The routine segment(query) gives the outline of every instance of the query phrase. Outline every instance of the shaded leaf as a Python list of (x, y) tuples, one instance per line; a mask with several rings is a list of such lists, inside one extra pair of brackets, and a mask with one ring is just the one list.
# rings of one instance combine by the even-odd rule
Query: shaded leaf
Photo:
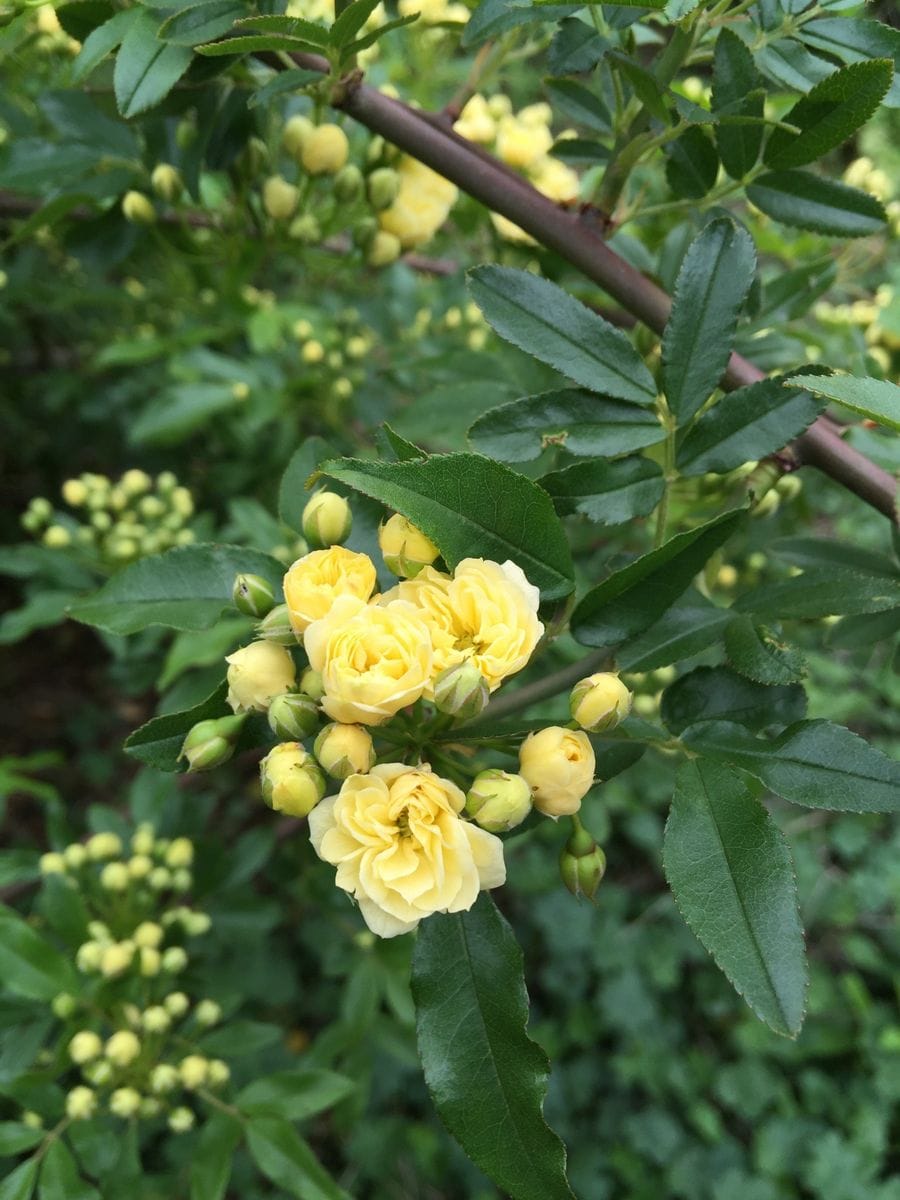
[(724, 633), (725, 648), (730, 664), (742, 674), (762, 684), (774, 685), (798, 682), (806, 673), (806, 664), (802, 654), (797, 648), (784, 644), (775, 633), (764, 626), (756, 624), (749, 615), (736, 615), (728, 624)]
[(900, 387), (888, 380), (843, 375), (823, 376), (813, 376), (801, 375), (794, 378), (792, 382), (804, 387), (888, 428), (900, 432)]
[(578, 463), (543, 476), (539, 482), (551, 497), (558, 513), (562, 515), (577, 513), (600, 525), (615, 525), (649, 513), (657, 506), (664, 492), (664, 478), (660, 467), (649, 459), (638, 457), (629, 457), (610, 462), (599, 460)]
[(884, 207), (874, 196), (841, 183), (800, 170), (785, 170), (761, 175), (746, 189), (747, 198), (767, 215), (787, 225), (800, 227), (815, 232), (845, 237), (869, 236), (882, 230), (886, 217)]
[(806, 698), (803, 688), (797, 685), (769, 686), (751, 680), (724, 666), (711, 667), (701, 666), (676, 680), (663, 693), (660, 709), (661, 719), (673, 733), (678, 734), (695, 723), (711, 720), (731, 721), (756, 731), (775, 725), (785, 725), (803, 718), (806, 711)]

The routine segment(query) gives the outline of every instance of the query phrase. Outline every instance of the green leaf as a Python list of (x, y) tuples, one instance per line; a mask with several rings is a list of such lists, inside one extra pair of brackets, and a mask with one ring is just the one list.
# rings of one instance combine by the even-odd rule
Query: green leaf
[(685, 731), (681, 739), (695, 751), (748, 772), (774, 793), (791, 802), (817, 809), (852, 812), (900, 812), (900, 766), (848, 729), (824, 720), (801, 721), (771, 740), (760, 739), (741, 726), (727, 721), (702, 723)]
[(464, 453), (434, 456), (422, 461), (389, 463), (349, 459), (331, 459), (320, 466), (323, 474), (340, 481), (406, 516), (437, 545), (450, 568), (467, 557), (478, 556), (501, 562), (511, 558), (548, 600), (570, 595), (573, 587), (573, 569), (566, 536), (548, 495), (532, 481), (491, 460), (477, 455)]
[(175, 772), (185, 769), (184, 764), (179, 763), (179, 757), (184, 739), (192, 727), (200, 721), (230, 715), (226, 702), (227, 685), (223, 682), (204, 700), (192, 709), (153, 718), (133, 732), (124, 743), (126, 753), (146, 764), (164, 772)]
[(367, 49), (383, 38), (387, 33), (416, 21), (419, 17), (419, 13), (412, 13), (405, 16), (396, 18), (379, 26), (346, 45), (342, 49), (341, 63), (345, 63), (355, 54)]
[(142, 10), (135, 8), (117, 12), (101, 25), (92, 30), (84, 40), (83, 44), (72, 66), (72, 79), (74, 83), (80, 82), (110, 53), (121, 44), (128, 31), (140, 16)]
[(825, 376), (812, 376), (803, 375), (794, 377), (791, 381), (821, 396), (826, 397), (859, 414), (900, 433), (900, 387), (888, 380), (843, 375)]
[(240, 407), (243, 402), (235, 393), (231, 384), (210, 382), (199, 382), (176, 385), (166, 389), (152, 400), (129, 426), (127, 439), (134, 445), (148, 444), (165, 445), (177, 442), (204, 428), (213, 418), (226, 411)]
[(203, 1126), (190, 1158), (190, 1200), (224, 1200), (231, 1174), (233, 1153), (241, 1140), (243, 1131), (239, 1122), (225, 1113), (216, 1112)]
[[(713, 113), (763, 118), (764, 98), (759, 92), (762, 82), (749, 50), (742, 40), (728, 27), (723, 27), (715, 43), (712, 94)], [(733, 179), (741, 180), (757, 162), (764, 132), (761, 125), (739, 125), (719, 124), (715, 131), (716, 143), (723, 167)]]
[(384, 422), (376, 431), (375, 440), (380, 452), (390, 461), (405, 461), (420, 460), (427, 457), (427, 452), (396, 432), (388, 423)]
[(266, 1116), (253, 1118), (246, 1126), (247, 1143), (252, 1158), (262, 1173), (272, 1182), (289, 1194), (302, 1200), (351, 1200), (322, 1167), (307, 1144), (286, 1120), (278, 1117)]
[(662, 343), (663, 387), (670, 408), (682, 426), (704, 404), (721, 379), (729, 359), (738, 316), (754, 276), (756, 257), (753, 242), (747, 231), (724, 216), (708, 223), (687, 250), (676, 281), (672, 310), (664, 331)]
[(193, 59), (190, 47), (164, 43), (156, 37), (158, 21), (149, 11), (141, 10), (129, 25), (121, 44), (116, 60), (113, 78), (115, 97), (119, 111), (123, 117), (130, 118), (153, 106), (165, 97), (187, 69)]
[(775, 632), (757, 623), (749, 615), (736, 615), (725, 628), (724, 639), (728, 660), (735, 669), (749, 678), (766, 685), (777, 685), (798, 682), (806, 674), (806, 665), (802, 653), (796, 648), (785, 644)]
[(767, 686), (746, 678), (725, 666), (701, 666), (676, 680), (663, 693), (659, 714), (667, 727), (677, 735), (693, 724), (711, 720), (731, 721), (756, 731), (775, 725), (783, 726), (801, 719), (806, 713), (806, 698), (803, 688), (795, 684), (780, 686)]
[(65, 618), (68, 607), (77, 598), (77, 594), (70, 591), (60, 591), (47, 589), (30, 596), (26, 603), (17, 609), (5, 612), (0, 619), (0, 645), (8, 645), (16, 643), (36, 631), (61, 623)]
[(808, 980), (793, 865), (787, 842), (766, 811), (734, 773), (716, 764), (700, 761), (684, 762), (678, 773), (675, 793), (665, 831), (663, 866), (677, 904), (688, 925), (750, 1008), (776, 1032), (794, 1038), (802, 1026)]
[(697, 125), (692, 125), (666, 147), (666, 162), (665, 171), (667, 181), (675, 196), (687, 199), (697, 199), (705, 196), (715, 183), (718, 172), (719, 158), (716, 148), (709, 134)]
[(279, 595), (284, 566), (276, 560), (255, 550), (236, 546), (209, 544), (173, 548), (162, 554), (139, 560), (119, 572), (92, 596), (72, 606), (70, 616), (79, 621), (123, 636), (156, 625), (182, 630), (208, 629), (230, 604), (235, 575), (242, 572), (257, 573), (269, 580)]
[(32, 1195), (40, 1162), (39, 1158), (33, 1157), (20, 1164), (0, 1182), (0, 1200), (28, 1200)]
[(804, 44), (841, 60), (850, 62), (873, 58), (893, 58), (895, 66), (894, 80), (884, 100), (885, 106), (900, 107), (900, 82), (897, 72), (900, 67), (900, 31), (877, 21), (863, 19), (859, 17), (845, 18), (824, 17), (804, 22), (797, 35)]
[(607, 134), (612, 130), (611, 114), (604, 101), (582, 84), (570, 79), (546, 79), (545, 88), (549, 99), (554, 109), (578, 124), (596, 133)]
[(195, 52), (206, 57), (218, 57), (286, 51), (319, 52), (320, 45), (299, 37), (294, 37), (283, 34), (254, 34), (228, 38), (224, 40), (201, 44), (194, 47)]
[(340, 48), (351, 42), (362, 28), (378, 6), (379, 0), (351, 0), (336, 19), (327, 35), (327, 44)]
[(283, 474), (279, 488), (278, 510), (281, 521), (290, 528), (300, 532), (302, 524), (302, 513), (312, 494), (305, 487), (307, 481), (322, 461), (334, 455), (334, 449), (323, 439), (315, 435), (305, 440), (293, 454)]
[(246, 5), (239, 0), (205, 0), (172, 15), (159, 28), (157, 35), (160, 39), (182, 45), (192, 46), (218, 38), (229, 30), (240, 16), (246, 12)]
[(829, 616), (881, 612), (900, 605), (900, 581), (879, 575), (866, 574), (858, 570), (843, 570), (833, 567), (806, 570), (802, 575), (778, 582), (766, 583), (740, 596), (733, 605), (735, 611), (752, 613), (763, 619), (791, 618), (796, 619), (818, 619)]
[(71, 963), (42, 938), (12, 909), (0, 904), (0, 974), (7, 989), (15, 994), (38, 1000), (50, 1000), (60, 992), (77, 991), (77, 979)]
[(195, 667), (214, 666), (241, 643), (248, 640), (253, 626), (251, 619), (237, 615), (234, 619), (223, 619), (205, 631), (193, 631), (178, 634), (171, 642), (156, 684), (159, 690), (166, 689), (187, 670)]
[(724, 395), (689, 428), (679, 440), (676, 461), (681, 474), (695, 476), (710, 472), (725, 473), (749, 461), (759, 460), (781, 448), (810, 425), (824, 406), (798, 385), (798, 379), (790, 379), (790, 388), (779, 378), (762, 380)]
[(282, 34), (303, 40), (321, 49), (329, 45), (329, 32), (323, 26), (304, 18), (284, 15), (259, 15), (242, 18), (237, 24), (241, 31), (249, 31), (253, 33)]
[(873, 59), (843, 66), (815, 85), (784, 117), (785, 122), (798, 128), (801, 132), (794, 134), (783, 128), (773, 129), (764, 152), (764, 162), (768, 167), (778, 170), (803, 166), (817, 160), (846, 140), (874, 114), (891, 83), (894, 64), (888, 59)]
[(43, 1140), (46, 1131), (42, 1129), (37, 1129), (12, 1121), (0, 1122), (0, 1157), (11, 1157), (31, 1148)]
[(265, 85), (252, 92), (247, 101), (248, 110), (261, 106), (265, 106), (278, 97), (286, 93), (298, 93), (309, 84), (321, 82), (322, 75), (318, 72), (301, 68), (287, 69), (276, 75)]
[(865, 192), (805, 171), (787, 170), (760, 175), (746, 190), (747, 198), (768, 216), (785, 224), (821, 233), (844, 237), (861, 237), (881, 232), (886, 218), (884, 207), (876, 198)]
[(39, 1200), (99, 1200), (100, 1192), (81, 1178), (79, 1168), (72, 1154), (63, 1141), (58, 1138), (52, 1142), (43, 1158), (40, 1174), (38, 1190)]
[(301, 1121), (336, 1105), (357, 1090), (357, 1085), (353, 1080), (329, 1070), (314, 1068), (302, 1068), (295, 1070), (278, 1072), (253, 1081), (238, 1094), (235, 1102), (242, 1112), (252, 1115), (279, 1115), (291, 1121)]
[(707, 561), (744, 521), (745, 510), (731, 510), (696, 528), (677, 535), (660, 547), (612, 574), (588, 593), (575, 608), (571, 620), (571, 630), (577, 641), (590, 646), (613, 646), (641, 634), (657, 621), (687, 589)]
[(661, 500), (665, 485), (661, 468), (654, 462), (640, 456), (611, 461), (597, 460), (578, 463), (544, 476), (538, 481), (551, 497), (558, 513), (562, 515), (577, 513), (600, 525), (616, 525), (651, 512)]
[(772, 554), (804, 569), (819, 568), (846, 570), (853, 569), (865, 574), (880, 576), (896, 580), (900, 574), (900, 568), (894, 560), (888, 556), (855, 544), (824, 538), (804, 536), (779, 537), (768, 545)]
[(548, 392), (510, 401), (486, 412), (475, 421), (468, 431), (468, 439), (475, 450), (508, 463), (536, 459), (547, 446), (560, 445), (567, 453), (580, 457), (606, 456), (611, 457), (658, 442), (665, 436), (655, 412), (625, 402), (604, 398), (585, 391), (568, 389)]
[(799, 43), (789, 38), (782, 38), (762, 48), (755, 56), (756, 62), (761, 71), (778, 85), (806, 94), (817, 83), (833, 73), (834, 66), (817, 55), (811, 54)]
[(505, 0), (482, 0), (472, 14), (471, 18), (464, 27), (460, 43), (463, 49), (470, 49), (510, 29), (534, 23), (553, 23), (578, 11), (582, 5), (534, 4), (525, 4), (521, 6), (512, 6)]
[(681, 600), (675, 604), (655, 623), (637, 638), (628, 641), (616, 651), (616, 660), (619, 670), (641, 672), (651, 670), (683, 660), (709, 648), (715, 644), (731, 619), (731, 611), (715, 606), (694, 588), (689, 588)]
[(649, 372), (625, 334), (551, 282), (525, 271), (495, 266), (483, 266), (469, 272), (469, 289), (488, 322), (500, 336), (588, 389), (641, 405), (651, 405), (656, 399), (656, 386)]
[(425, 1079), (441, 1119), (466, 1152), (511, 1200), (573, 1200), (565, 1175), (564, 1145), (545, 1123), (542, 1112), (549, 1065), (543, 1051), (527, 1037), (528, 1000), (524, 982), (522, 954), (513, 933), (488, 895), (483, 893), (469, 912), (432, 916), (420, 925), (413, 958), (412, 989), (417, 1011), (417, 1037)]

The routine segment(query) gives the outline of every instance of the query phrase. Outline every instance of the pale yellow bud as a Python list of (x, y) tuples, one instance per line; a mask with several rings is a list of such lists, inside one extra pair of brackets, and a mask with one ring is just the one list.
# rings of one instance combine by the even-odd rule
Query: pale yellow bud
[(43, 1118), (37, 1113), (31, 1110), (24, 1110), (20, 1119), (22, 1124), (29, 1128), (36, 1129), (40, 1129), (44, 1127)]
[(350, 358), (359, 359), (365, 357), (369, 350), (369, 344), (366, 338), (362, 336), (357, 335), (349, 338), (346, 344), (346, 353)]
[(107, 946), (103, 949), (100, 964), (101, 973), (109, 979), (120, 975), (128, 969), (133, 961), (135, 948), (129, 940)]
[(345, 498), (330, 491), (319, 491), (313, 495), (306, 505), (302, 515), (302, 531), (310, 546), (316, 549), (322, 549), (345, 542), (351, 532), (352, 516), (350, 506)]
[(297, 742), (282, 742), (275, 746), (260, 763), (261, 788), (264, 802), (274, 810), (296, 817), (306, 817), (325, 794), (325, 781), (321, 771), (311, 755)]
[(109, 832), (95, 834), (86, 842), (87, 855), (94, 861), (113, 858), (121, 854), (122, 850), (121, 840), (116, 834)]
[(128, 867), (123, 862), (113, 862), (107, 864), (102, 870), (100, 876), (100, 885), (108, 891), (119, 893), (124, 892), (128, 888), (131, 878)]
[(134, 855), (127, 863), (128, 874), (132, 879), (139, 880), (146, 878), (152, 871), (154, 867), (153, 860), (147, 855)]
[(169, 1064), (160, 1064), (151, 1071), (150, 1078), (150, 1090), (157, 1094), (166, 1094), (176, 1089), (180, 1083), (180, 1077), (177, 1069)]
[(222, 1012), (221, 1007), (214, 1001), (210, 999), (202, 999), (196, 1006), (194, 1015), (196, 1020), (199, 1025), (207, 1027), (217, 1024), (221, 1020)]
[(45, 532), (43, 536), (43, 542), (48, 548), (55, 549), (63, 549), (67, 547), (71, 544), (71, 535), (67, 529), (60, 525), (51, 525)]
[(304, 140), (301, 152), (302, 166), (311, 174), (335, 174), (347, 163), (349, 155), (349, 144), (346, 134), (339, 126), (332, 124), (324, 124), (310, 130)]
[(209, 1061), (208, 1066), (207, 1081), (209, 1086), (215, 1088), (224, 1086), (230, 1080), (230, 1070), (227, 1064), (221, 1059), (214, 1059)]
[(188, 488), (182, 486), (174, 489), (171, 494), (171, 502), (174, 512), (179, 516), (186, 519), (192, 515), (194, 510), (194, 505), (193, 498)]
[(323, 769), (333, 778), (343, 780), (354, 774), (366, 774), (375, 763), (376, 757), (372, 737), (363, 726), (332, 723), (323, 728), (314, 742), (314, 754)]
[(195, 1115), (188, 1107), (179, 1107), (172, 1110), (169, 1116), (168, 1121), (169, 1128), (175, 1133), (182, 1133), (187, 1132), (192, 1129), (195, 1123)]
[(72, 843), (63, 850), (63, 857), (68, 868), (75, 870), (79, 869), (87, 860), (88, 854), (85, 846), (80, 843)]
[(173, 992), (166, 996), (162, 1004), (173, 1018), (178, 1019), (184, 1016), (188, 1009), (189, 1003), (188, 997), (182, 992)]
[(152, 201), (144, 194), (135, 190), (129, 190), (123, 197), (121, 206), (124, 217), (131, 223), (146, 224), (153, 224), (156, 219), (156, 213)]
[(282, 131), (282, 144), (287, 153), (299, 163), (305, 141), (315, 127), (307, 117), (298, 114), (293, 116), (286, 122)]
[(114, 1090), (110, 1096), (109, 1109), (113, 1115), (127, 1120), (137, 1114), (141, 1106), (141, 1096), (133, 1087), (123, 1087)]
[(69, 479), (64, 482), (62, 486), (61, 493), (63, 498), (66, 503), (73, 507), (80, 507), (86, 503), (88, 496), (88, 488), (82, 480), (78, 479)]
[(157, 975), (162, 968), (162, 958), (159, 950), (152, 947), (141, 947), (139, 950), (139, 964), (140, 974), (144, 977), (148, 978)]
[(113, 1066), (105, 1059), (93, 1061), (82, 1068), (81, 1073), (84, 1079), (95, 1087), (104, 1087), (112, 1081), (115, 1073)]
[(532, 803), (531, 787), (522, 776), (494, 768), (483, 771), (475, 778), (466, 798), (466, 811), (480, 827), (491, 833), (498, 833), (510, 830), (522, 823), (531, 811)]
[(187, 935), (192, 937), (196, 936), (200, 936), (208, 932), (212, 924), (211, 919), (207, 913), (195, 911), (186, 910), (182, 920), (183, 927)]
[(555, 819), (562, 815), (570, 815), (580, 808), (582, 799), (592, 786), (595, 767), (595, 756), (586, 733), (554, 726), (529, 734), (520, 748), (520, 772), (532, 789), (534, 805), (539, 811)]
[(195, 855), (193, 844), (186, 836), (173, 839), (165, 853), (165, 862), (168, 867), (173, 868), (191, 867)]
[(133, 853), (141, 855), (152, 855), (154, 848), (154, 832), (152, 827), (148, 825), (141, 825), (131, 839), (131, 846)]
[(64, 874), (66, 869), (66, 863), (63, 854), (55, 852), (49, 852), (42, 855), (39, 860), (39, 867), (41, 874), (45, 876), (57, 874)]
[(389, 265), (398, 259), (402, 250), (402, 244), (400, 238), (392, 232), (384, 230), (376, 230), (366, 250), (366, 263), (373, 267), (381, 267)]
[(141, 1043), (135, 1033), (129, 1030), (120, 1030), (111, 1036), (106, 1042), (105, 1051), (106, 1058), (116, 1066), (122, 1068), (130, 1066), (138, 1057), (141, 1051)]
[(614, 729), (630, 713), (633, 696), (616, 673), (602, 672), (589, 676), (575, 685), (570, 696), (570, 712), (573, 719), (584, 729), (590, 732), (600, 732)]
[(99, 970), (104, 950), (103, 946), (98, 941), (89, 941), (79, 946), (76, 956), (76, 964), (79, 970), (86, 973)]
[(263, 188), (263, 205), (266, 212), (273, 220), (282, 221), (290, 219), (296, 211), (299, 201), (300, 193), (297, 187), (287, 182), (283, 177), (275, 175), (265, 181)]
[(174, 974), (184, 970), (187, 965), (188, 960), (187, 955), (183, 948), (178, 946), (169, 948), (163, 952), (161, 966), (163, 971)]
[(234, 652), (225, 658), (228, 664), (227, 679), (229, 690), (227, 699), (234, 712), (265, 711), (273, 698), (292, 689), (295, 683), (296, 673), (293, 659), (287, 647), (262, 639)]
[(386, 564), (393, 573), (401, 577), (414, 578), (426, 566), (430, 565), (438, 558), (440, 551), (429, 538), (400, 513), (396, 513), (379, 528), (379, 544)]
[(190, 1055), (182, 1060), (179, 1067), (179, 1073), (182, 1084), (189, 1090), (195, 1090), (203, 1086), (207, 1080), (208, 1068), (207, 1058), (197, 1055)]
[(163, 891), (169, 889), (172, 885), (172, 878), (171, 873), (166, 867), (155, 867), (148, 877), (148, 882), (151, 888), (156, 891)]
[(84, 1086), (77, 1086), (66, 1095), (66, 1114), (70, 1120), (89, 1120), (95, 1115), (97, 1104), (96, 1095), (91, 1088)]
[(162, 1005), (155, 1005), (146, 1009), (142, 1015), (142, 1026), (149, 1033), (164, 1033), (171, 1027), (171, 1016)]
[(325, 354), (324, 346), (318, 341), (313, 339), (306, 342), (303, 346), (301, 352), (301, 357), (304, 362), (308, 364), (316, 364), (324, 360)]
[(158, 948), (163, 938), (163, 929), (157, 922), (145, 921), (137, 927), (132, 935), (132, 939), (138, 947)]
[(173, 203), (178, 200), (183, 189), (183, 183), (180, 173), (176, 167), (167, 163), (160, 163), (154, 169), (151, 175), (151, 184), (158, 197), (169, 203)]
[(103, 1044), (99, 1036), (94, 1031), (82, 1031), (74, 1035), (69, 1043), (68, 1050), (69, 1056), (74, 1063), (81, 1065), (89, 1062), (99, 1057), (103, 1050)]

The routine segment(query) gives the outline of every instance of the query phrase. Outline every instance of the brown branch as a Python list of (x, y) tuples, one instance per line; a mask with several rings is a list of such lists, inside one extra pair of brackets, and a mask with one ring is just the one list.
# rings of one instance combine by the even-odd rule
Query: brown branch
[[(546, 247), (561, 255), (652, 330), (661, 334), (671, 309), (670, 297), (607, 246), (596, 230), (596, 223), (557, 206), (481, 148), (470, 143), (442, 124), (439, 117), (427, 116), (359, 81), (339, 89), (335, 106), (447, 178), (477, 200), (517, 224)], [(896, 483), (892, 476), (842, 441), (833, 423), (822, 417), (778, 456), (785, 466), (809, 465), (818, 468), (896, 522)], [(763, 379), (766, 374), (749, 361), (734, 353), (722, 382), (725, 389), (732, 390)], [(299, 53), (291, 56), (299, 66), (326, 72), (326, 61), (317, 56)]]

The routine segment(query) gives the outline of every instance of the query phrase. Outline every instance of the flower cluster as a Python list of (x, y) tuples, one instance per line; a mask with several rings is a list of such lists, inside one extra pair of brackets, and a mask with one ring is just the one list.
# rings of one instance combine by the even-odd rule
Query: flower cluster
[(75, 952), (75, 964), (82, 984), (78, 994), (61, 993), (54, 998), (51, 1009), (63, 1026), (58, 1037), (60, 1053), (49, 1058), (79, 1072), (80, 1081), (69, 1088), (64, 1106), (70, 1121), (88, 1120), (103, 1111), (124, 1119), (164, 1119), (173, 1132), (185, 1132), (196, 1123), (191, 1097), (224, 1086), (230, 1078), (228, 1064), (201, 1054), (195, 1040), (223, 1018), (219, 1004), (208, 998), (195, 1003), (174, 984), (190, 963), (185, 941), (208, 932), (212, 923), (206, 913), (187, 907), (176, 898), (190, 888), (194, 846), (188, 838), (158, 839), (150, 826), (142, 825), (133, 835), (127, 850), (118, 834), (107, 831), (43, 856), (40, 865), (43, 876), (63, 879), (78, 895), (88, 914), (87, 938)]
[(141, 469), (129, 469), (116, 482), (103, 475), (88, 473), (64, 481), (60, 495), (70, 511), (57, 512), (49, 500), (40, 497), (32, 500), (22, 519), (23, 527), (52, 549), (75, 549), (103, 571), (114, 570), (138, 558), (157, 553), (175, 545), (186, 545), (194, 541), (194, 532), (186, 525), (195, 510), (192, 495), (170, 471), (163, 472), (154, 479)]
[[(485, 737), (489, 753), (517, 754), (517, 772), (474, 760), (480, 741), (466, 745), (456, 728), (478, 716), (504, 682), (527, 666), (544, 635), (538, 592), (517, 564), (472, 557), (444, 570), (437, 544), (399, 512), (389, 518), (378, 531), (382, 559), (398, 581), (380, 590), (378, 567), (367, 554), (343, 547), (353, 527), (350, 506), (344, 498), (328, 491), (315, 494), (305, 509), (302, 532), (314, 548), (291, 565), (283, 578), (284, 603), (276, 604), (272, 584), (257, 576), (238, 576), (233, 594), (240, 610), (259, 618), (259, 639), (227, 656), (228, 702), (234, 715), (201, 722), (188, 733), (182, 752), (192, 770), (208, 769), (228, 759), (248, 713), (264, 713), (277, 743), (261, 761), (262, 798), (273, 810), (307, 820), (316, 854), (336, 868), (336, 885), (354, 897), (370, 930), (386, 938), (408, 931), (430, 913), (468, 910), (481, 890), (496, 887), (506, 879), (501, 834), (518, 827), (534, 809), (548, 817), (574, 816), (595, 779), (595, 756), (588, 733), (610, 730), (630, 712), (631, 694), (615, 675), (601, 674), (584, 679), (571, 694), (572, 725), (539, 728), (523, 739)], [(592, 895), (600, 878), (593, 839), (585, 852), (584, 833), (576, 847), (580, 865), (562, 872), (576, 894)], [(301, 644), (307, 664), (297, 662)]]
[[(509, 97), (501, 92), (489, 98), (477, 93), (468, 100), (454, 126), (456, 132), (474, 142), (491, 148), (504, 163), (523, 174), (541, 193), (557, 203), (566, 204), (577, 200), (579, 192), (579, 178), (576, 172), (551, 154), (554, 138), (550, 126), (553, 112), (546, 103), (536, 103), (514, 112)], [(533, 239), (513, 222), (499, 214), (492, 214), (491, 218), (497, 231), (507, 240), (533, 244)], [(560, 137), (575, 136), (567, 132)]]

